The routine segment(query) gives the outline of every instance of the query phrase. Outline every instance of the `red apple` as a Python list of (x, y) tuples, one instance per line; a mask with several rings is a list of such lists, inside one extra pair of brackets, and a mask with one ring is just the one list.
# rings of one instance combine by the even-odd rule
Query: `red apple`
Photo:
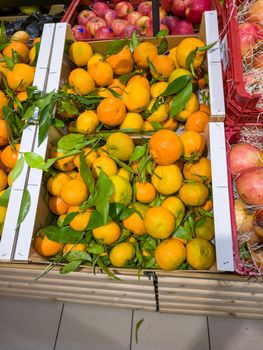
[(146, 34), (147, 30), (152, 26), (152, 23), (149, 16), (144, 16), (140, 17), (135, 23), (135, 26), (139, 29), (142, 34)]
[(154, 36), (153, 33), (153, 26), (151, 25), (144, 34), (145, 36), (149, 37), (153, 37)]
[(171, 1), (171, 12), (176, 16), (181, 17), (185, 17), (186, 4), (185, 0), (173, 0), (175, 1)]
[(107, 25), (106, 21), (103, 19), (99, 17), (94, 17), (88, 21), (86, 26), (90, 32), (91, 36), (94, 37), (96, 31), (99, 27)]
[(126, 18), (129, 23), (133, 25), (134, 25), (137, 20), (138, 19), (142, 16), (139, 12), (135, 11), (133, 11), (129, 13)]
[(77, 18), (78, 24), (83, 25), (85, 26), (86, 24), (91, 18), (96, 17), (96, 14), (92, 11), (88, 10), (84, 10), (79, 13)]
[(86, 27), (87, 26), (80, 25), (76, 25), (71, 29), (74, 36), (76, 40), (80, 41), (82, 40), (86, 40), (90, 38), (91, 37), (90, 33)]
[(170, 12), (171, 10), (171, 4), (172, 0), (160, 0), (160, 4), (163, 9), (167, 12)]
[(161, 24), (165, 24), (168, 28), (170, 33), (175, 30), (177, 22), (179, 22), (180, 21), (178, 17), (172, 16), (166, 16), (161, 22)]
[(131, 37), (134, 31), (138, 35), (140, 35), (140, 33), (138, 29), (135, 25), (130, 25), (132, 24), (128, 25), (124, 28), (120, 34), (121, 37), (130, 38), (131, 38)]
[(104, 18), (109, 26), (110, 24), (111, 26), (111, 22), (115, 19), (119, 18), (119, 17), (116, 11), (109, 9), (111, 10), (108, 10), (104, 17)]
[(109, 39), (114, 37), (114, 34), (112, 28), (108, 26), (102, 26), (98, 28), (95, 33), (95, 38), (98, 39)]
[(211, 10), (211, 0), (204, 0), (200, 1), (192, 0), (188, 0), (186, 5), (185, 14), (187, 19), (192, 23), (200, 23), (201, 21), (203, 12)]
[(190, 35), (194, 33), (193, 27), (192, 23), (187, 20), (183, 20), (176, 22), (176, 25), (170, 30), (170, 34), (173, 35)]
[(152, 12), (152, 1), (143, 1), (145, 2), (141, 2), (138, 7), (137, 11), (143, 16), (149, 16), (150, 12)]
[(108, 11), (110, 10), (109, 4), (108, 6), (106, 3), (99, 1), (97, 2), (95, 2), (91, 7), (92, 9), (98, 17), (102, 17), (103, 18), (107, 12)]
[(132, 5), (127, 1), (122, 1), (115, 6), (115, 10), (118, 14), (120, 18), (125, 18), (128, 14), (134, 10)]
[(120, 36), (120, 34), (129, 23), (127, 20), (120, 19), (116, 19), (112, 21), (111, 26), (113, 31), (115, 35), (116, 36)]

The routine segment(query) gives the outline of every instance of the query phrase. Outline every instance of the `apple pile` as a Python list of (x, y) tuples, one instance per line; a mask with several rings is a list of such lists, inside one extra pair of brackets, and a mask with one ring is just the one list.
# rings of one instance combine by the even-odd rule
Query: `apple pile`
[[(153, 36), (152, 13), (152, 1), (119, 1), (114, 0), (108, 3), (101, 1), (96, 1), (87, 9), (83, 10), (78, 14), (77, 19), (78, 24), (73, 26), (72, 31), (77, 41), (78, 40), (85, 40), (93, 38), (98, 39), (110, 39), (114, 37), (126, 37), (130, 38), (133, 32), (136, 32), (138, 36)], [(161, 29), (169, 29), (166, 25), (162, 24)], [(162, 8), (163, 16), (167, 14)]]
[[(169, 30), (169, 34), (174, 35), (184, 35), (193, 34), (195, 25), (200, 24), (202, 17), (203, 12), (211, 10), (211, 0), (160, 0), (161, 7), (160, 10), (160, 19), (161, 23), (167, 26)], [(163, 10), (169, 15), (162, 16)]]

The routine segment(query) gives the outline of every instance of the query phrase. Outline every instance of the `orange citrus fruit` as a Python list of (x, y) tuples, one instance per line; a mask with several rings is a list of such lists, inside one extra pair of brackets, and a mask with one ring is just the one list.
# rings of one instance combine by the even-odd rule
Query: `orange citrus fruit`
[(94, 111), (90, 110), (86, 110), (83, 112), (77, 117), (76, 122), (76, 128), (79, 133), (88, 134), (94, 133), (96, 129), (99, 124), (99, 121), (97, 115)]
[(214, 226), (214, 220), (213, 218), (208, 216), (205, 216), (196, 221), (195, 226), (195, 235), (196, 237), (205, 239), (209, 241), (211, 241), (214, 237), (215, 233)]
[(185, 126), (185, 130), (190, 130), (198, 132), (204, 132), (205, 129), (210, 119), (210, 118), (206, 112), (198, 111), (196, 111), (187, 118)]
[(142, 116), (138, 113), (136, 113), (128, 112), (126, 115), (124, 120), (120, 126), (120, 130), (139, 133), (142, 129), (144, 120), (143, 120)]
[(101, 171), (102, 170), (108, 176), (112, 175), (117, 174), (118, 169), (116, 163), (111, 158), (107, 157), (99, 157), (95, 159), (92, 165), (92, 173), (95, 178), (98, 178)]
[(177, 197), (173, 196), (169, 196), (162, 202), (161, 206), (167, 209), (172, 212), (172, 213), (176, 219), (183, 219), (183, 218), (185, 214), (185, 207), (181, 200)]
[(154, 58), (158, 55), (158, 51), (155, 45), (149, 42), (142, 42), (135, 48), (134, 53), (134, 58), (135, 62), (139, 67), (144, 69), (148, 68), (149, 64), (148, 66), (147, 58), (152, 62)]
[(156, 190), (161, 194), (166, 195), (170, 195), (176, 193), (180, 188), (183, 182), (183, 177), (179, 167), (174, 164), (170, 165), (164, 166), (158, 165), (154, 170), (151, 179), (151, 181)]
[(157, 82), (152, 85), (151, 84), (150, 91), (151, 97), (154, 98), (158, 97), (165, 91), (168, 86), (168, 82), (166, 82), (160, 81), (162, 82)]
[(69, 205), (77, 206), (83, 203), (88, 197), (89, 192), (86, 186), (82, 180), (76, 179), (71, 179), (62, 186), (60, 194), (61, 198)]
[(125, 266), (128, 262), (128, 261), (133, 259), (135, 255), (135, 249), (132, 243), (128, 242), (121, 242), (113, 247), (110, 253), (109, 257), (112, 265), (116, 267), (121, 267)]
[(179, 196), (183, 203), (188, 206), (201, 206), (205, 203), (208, 198), (209, 193), (208, 189), (204, 184), (197, 182), (193, 183), (186, 183), (182, 185), (179, 191)]
[(109, 245), (113, 243), (118, 240), (121, 234), (121, 230), (119, 226), (116, 222), (112, 221), (111, 221), (107, 224), (93, 229), (93, 235), (96, 240), (103, 240), (104, 244)]
[(151, 138), (149, 142), (149, 147), (150, 153), (157, 164), (162, 165), (170, 165), (176, 161), (182, 156), (183, 152), (183, 145), (179, 137), (173, 132), (169, 130), (160, 130), (155, 133)]
[(70, 180), (70, 176), (63, 172), (60, 172), (54, 176), (52, 176), (48, 179), (47, 184), (47, 188), (48, 192), (54, 196), (59, 196), (63, 185)]
[(60, 197), (54, 196), (52, 196), (49, 198), (48, 205), (51, 212), (57, 215), (61, 215), (67, 213), (68, 208), (68, 204), (64, 202), (64, 200)]
[(76, 93), (82, 95), (86, 95), (93, 91), (95, 88), (95, 83), (93, 79), (89, 73), (85, 70), (81, 68), (74, 68), (70, 73), (68, 79), (69, 85), (73, 88)]
[(135, 185), (136, 200), (143, 203), (149, 203), (153, 201), (156, 195), (156, 191), (154, 187), (150, 182), (146, 182), (142, 183), (140, 182), (136, 182)]
[(5, 147), (1, 153), (1, 161), (4, 165), (4, 166), (10, 170), (14, 168), (18, 157), (20, 146), (20, 144), (17, 144), (13, 145), (9, 145)]
[(25, 43), (17, 41), (13, 41), (5, 47), (2, 53), (3, 53), (3, 55), (8, 57), (8, 58), (12, 59), (13, 51), (14, 51), (18, 54), (18, 58), (19, 62), (26, 63), (28, 63), (29, 59), (29, 50)]
[(125, 105), (122, 100), (119, 99), (115, 97), (107, 97), (100, 102), (97, 108), (97, 115), (100, 122), (109, 127), (113, 127), (119, 125), (124, 121), (126, 114), (126, 110)]
[(7, 97), (2, 90), (1, 92), (0, 90), (0, 118), (2, 118), (3, 114), (3, 107), (8, 105), (8, 101), (9, 101)]
[(113, 184), (113, 193), (111, 197), (110, 198), (110, 203), (119, 203), (123, 204), (127, 207), (129, 205), (132, 199), (132, 188), (130, 182), (126, 179), (121, 176), (117, 175), (112, 175), (109, 177)]
[(110, 85), (113, 81), (113, 73), (114, 75), (112, 68), (109, 63), (99, 61), (89, 66), (88, 72), (91, 76), (95, 82), (96, 85), (102, 87)]
[(10, 88), (11, 89), (15, 91), (25, 91), (28, 86), (32, 85), (34, 78), (34, 69), (30, 66), (24, 63), (19, 63), (15, 64), (12, 70), (8, 70), (6, 74), (7, 83)]
[(85, 42), (80, 41), (76, 41), (71, 44), (69, 48), (69, 52), (68, 53), (70, 58), (76, 66), (81, 67), (86, 66), (90, 58), (92, 57), (93, 53), (92, 47), (87, 43)]
[(200, 104), (199, 107), (199, 111), (201, 111), (206, 113), (210, 116), (211, 115), (211, 111), (209, 106), (206, 104)]
[(120, 95), (122, 95), (124, 90), (126, 86), (125, 85), (121, 83), (119, 79), (114, 78), (112, 82), (108, 87), (110, 89), (114, 91)]
[(129, 79), (128, 83), (127, 81), (127, 86), (134, 82), (138, 82), (145, 86), (148, 89), (150, 89), (150, 84), (147, 78), (141, 75), (136, 75)]
[(64, 248), (63, 249), (63, 254), (66, 254), (70, 252), (71, 251), (85, 251), (86, 249), (86, 245), (81, 243), (77, 244), (65, 244)]
[(0, 192), (4, 190), (7, 186), (8, 182), (7, 181), (7, 176), (4, 170), (0, 168)]
[(168, 270), (174, 270), (176, 269), (185, 261), (186, 257), (186, 250), (183, 244), (178, 239), (172, 238), (164, 241), (158, 245), (155, 251), (155, 258), (157, 263), (161, 269)]
[(134, 64), (133, 57), (129, 48), (127, 44), (126, 46), (122, 47), (124, 48), (116, 54), (111, 55), (106, 59), (107, 63), (109, 63), (113, 70), (114, 74), (119, 75), (123, 75), (132, 72)]
[(135, 112), (140, 111), (144, 108), (147, 107), (150, 101), (150, 94), (149, 89), (139, 82), (134, 82), (126, 86), (122, 95), (122, 100), (128, 110), (128, 111), (132, 111)]
[(41, 255), (47, 257), (53, 256), (57, 254), (63, 248), (64, 244), (53, 241), (49, 239), (48, 238), (44, 233), (40, 233), (40, 234), (36, 236), (34, 240), (34, 244), (33, 244), (36, 251)]
[(175, 227), (175, 225), (176, 221), (174, 216), (168, 209), (158, 206), (160, 207), (155, 207), (149, 208), (146, 212), (143, 220), (146, 231), (149, 235), (155, 238), (162, 239), (168, 238), (172, 233)]
[[(92, 210), (88, 210), (86, 211), (78, 213), (71, 221), (70, 220), (69, 226), (73, 229), (77, 231), (84, 231), (88, 225), (89, 221), (91, 216)], [(68, 213), (74, 211), (72, 212), (76, 211), (73, 209), (72, 211), (70, 210), (69, 209)]]
[[(187, 63), (187, 58), (190, 52), (191, 52), (197, 49), (197, 48), (205, 46), (204, 42), (197, 38), (191, 37), (182, 40), (177, 47), (176, 54), (176, 58), (178, 63), (180, 67), (184, 68), (188, 68)], [(193, 66), (195, 70), (196, 69), (199, 68), (202, 64), (206, 54), (206, 51), (197, 51), (194, 56), (193, 62)]]
[[(73, 160), (74, 162), (74, 156), (70, 156), (59, 159), (54, 164), (54, 166), (55, 168), (61, 171), (70, 171), (74, 169), (75, 167)], [(52, 149), (51, 147), (50, 156), (51, 158), (55, 158), (58, 157), (63, 156), (64, 153), (57, 151), (57, 148), (53, 147)]]
[(152, 63), (154, 67), (154, 70), (150, 69), (150, 71), (153, 77), (158, 79), (159, 80), (166, 80), (170, 75), (175, 68), (173, 61), (169, 56), (163, 55), (157, 55), (157, 56), (153, 58)]
[(179, 135), (181, 141), (183, 144), (184, 152), (184, 156), (186, 157), (190, 157), (194, 155), (196, 155), (201, 156), (203, 153), (205, 149), (206, 144), (204, 138), (198, 132), (190, 130), (183, 132), (180, 136)]
[(188, 242), (186, 246), (186, 258), (189, 265), (193, 268), (199, 270), (205, 270), (210, 268), (215, 262), (215, 250), (214, 245), (210, 242), (202, 238), (195, 238)]
[(8, 144), (9, 142), (10, 133), (9, 130), (8, 125), (5, 119), (0, 119), (0, 146), (4, 146)]
[(117, 158), (122, 161), (128, 161), (132, 154), (134, 150), (134, 143), (130, 136), (122, 132), (113, 132), (108, 138), (106, 143), (107, 149), (108, 152), (110, 156)]
[(183, 172), (184, 177), (188, 180), (192, 180), (205, 183), (210, 183), (212, 179), (211, 168), (211, 161), (205, 157), (201, 157), (197, 162), (191, 163), (187, 163), (184, 165)]

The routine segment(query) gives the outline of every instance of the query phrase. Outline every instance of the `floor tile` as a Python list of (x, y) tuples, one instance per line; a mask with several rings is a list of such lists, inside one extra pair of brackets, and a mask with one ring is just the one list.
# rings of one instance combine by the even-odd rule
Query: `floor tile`
[(263, 320), (257, 320), (241, 319), (231, 318), (209, 317), (208, 320), (210, 336), (211, 346), (211, 350), (249, 350), (247, 349), (256, 350), (262, 350), (263, 346)]
[(132, 315), (132, 311), (106, 307), (102, 307), (76, 304), (65, 303), (62, 319), (58, 336), (56, 350), (70, 350), (74, 349), (81, 350), (129, 350), (130, 346), (130, 339)]
[(1, 350), (53, 350), (55, 342), (59, 321), (63, 304), (58, 302), (30, 299), (17, 298), (1, 296), (0, 301), (0, 346)]
[[(206, 317), (179, 315), (163, 314), (148, 312), (135, 311), (133, 319), (132, 350), (151, 350), (155, 349), (170, 350), (209, 350), (207, 326), (207, 321)], [(138, 330), (138, 345), (136, 342), (136, 323), (143, 318), (144, 320)]]

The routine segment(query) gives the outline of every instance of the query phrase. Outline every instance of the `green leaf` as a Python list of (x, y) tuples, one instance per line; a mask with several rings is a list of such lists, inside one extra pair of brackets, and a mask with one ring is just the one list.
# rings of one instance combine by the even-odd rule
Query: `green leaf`
[(83, 251), (75, 250), (70, 250), (66, 255), (66, 260), (70, 262), (72, 261), (79, 260), (92, 262), (92, 258), (91, 257), (87, 252)]
[(111, 88), (107, 88), (107, 90), (111, 92), (114, 97), (119, 98), (121, 97), (121, 95), (115, 91), (115, 90)]
[(135, 331), (135, 338), (137, 345), (138, 343), (138, 332), (144, 320), (144, 318), (140, 319), (136, 324)]
[(26, 190), (24, 191), (21, 205), (19, 215), (17, 224), (20, 225), (24, 220), (28, 213), (30, 209), (31, 201), (30, 193), (29, 193), (28, 189), (24, 189)]
[(183, 90), (182, 90), (173, 98), (170, 111), (170, 117), (174, 117), (175, 116), (184, 109), (188, 101), (191, 96), (192, 92), (192, 83), (190, 82), (189, 81)]
[[(7, 68), (12, 70), (15, 64), (15, 62), (13, 61), (14, 60), (5, 55), (4, 58)], [(19, 86), (21, 84), (20, 82)]]
[(69, 223), (80, 213), (78, 212), (71, 212), (67, 214), (63, 221), (63, 225), (59, 225), (62, 227), (62, 226), (66, 226), (70, 224)]
[(186, 66), (188, 69), (193, 62), (197, 51), (197, 48), (191, 51), (190, 52), (187, 57), (186, 60)]
[(69, 243), (73, 244), (78, 243), (81, 238), (83, 234), (83, 232), (73, 230), (73, 229), (68, 226), (63, 227), (59, 227), (54, 225), (50, 225), (52, 226), (44, 227), (42, 230), (47, 236), (50, 240), (61, 243)]
[(153, 72), (157, 77), (158, 79), (159, 75), (159, 74), (153, 64), (147, 56), (147, 62), (151, 72)]
[(52, 92), (45, 94), (46, 95), (40, 94), (41, 95), (37, 98), (39, 99), (36, 99), (35, 104), (40, 110), (42, 110), (51, 103), (52, 100), (56, 94), (53, 90)]
[(96, 210), (101, 214), (103, 222), (103, 225), (107, 224), (109, 217), (108, 218), (109, 210), (109, 200), (114, 190), (113, 184), (112, 182), (105, 173), (101, 170), (96, 184), (95, 189), (89, 202), (91, 205), (95, 206)]
[(34, 45), (35, 49), (35, 55), (33, 61), (31, 62), (30, 63), (31, 66), (36, 66), (39, 54), (40, 48), (41, 43), (39, 42), (38, 42)]
[(143, 258), (141, 253), (140, 248), (138, 243), (135, 243), (135, 254), (137, 259), (140, 265), (141, 264), (143, 263)]
[(62, 150), (68, 151), (76, 149), (75, 148), (76, 144), (83, 143), (85, 140), (85, 135), (81, 134), (76, 134), (72, 133), (61, 137), (61, 138), (58, 143), (58, 148)]
[(73, 115), (77, 116), (79, 114), (79, 110), (78, 109), (75, 105), (75, 104), (69, 101), (61, 101), (59, 108), (59, 109), (61, 112), (65, 112), (69, 114), (69, 115)]
[(33, 104), (29, 106), (25, 111), (22, 116), (23, 121), (24, 120), (28, 120), (31, 119), (34, 115), (35, 109), (35, 105)]
[(145, 250), (154, 250), (157, 246), (157, 241), (153, 238), (148, 238), (143, 242), (142, 249)]
[(104, 246), (101, 244), (94, 244), (89, 246), (88, 245), (87, 251), (90, 253), (100, 255), (100, 254), (104, 253)]
[(176, 231), (172, 234), (172, 237), (180, 238), (184, 239), (188, 240), (187, 241), (192, 239), (192, 237), (187, 231), (184, 227), (180, 226), (179, 226)]
[(198, 52), (208, 51), (210, 49), (214, 46), (216, 46), (214, 45), (218, 42), (216, 41), (210, 44), (205, 46), (199, 47), (197, 49)]
[(102, 215), (96, 210), (93, 210), (90, 217), (88, 225), (86, 229), (88, 230), (92, 230), (96, 228), (104, 225), (104, 219)]
[(110, 156), (111, 159), (114, 160), (115, 163), (121, 167), (122, 167), (131, 173), (134, 173), (134, 170), (125, 163), (117, 158), (113, 156)]
[(158, 122), (152, 122), (152, 127), (153, 125), (154, 130), (162, 130), (163, 128), (162, 124)]
[(63, 128), (65, 126), (65, 122), (57, 118), (54, 118), (53, 121), (54, 122), (53, 125), (58, 128)]
[(189, 75), (182, 75), (174, 80), (168, 85), (166, 89), (166, 90), (160, 95), (164, 97), (166, 96), (170, 96), (176, 94), (182, 90), (192, 79)]
[(135, 48), (139, 45), (139, 41), (137, 36), (136, 31), (133, 31), (130, 41), (130, 50), (133, 52)]
[(169, 35), (169, 31), (167, 29), (163, 29), (161, 30), (157, 33), (155, 37), (158, 38), (162, 38), (168, 35)]
[(119, 217), (119, 220), (124, 220), (133, 214), (136, 210), (133, 208), (124, 208)]
[(11, 187), (7, 187), (9, 188), (5, 189), (3, 193), (0, 197), (0, 206), (2, 206), (7, 207), (10, 195), (11, 189)]
[(65, 265), (60, 269), (60, 274), (67, 274), (74, 271), (81, 265), (82, 261), (83, 260), (74, 260)]
[(133, 76), (139, 75), (141, 74), (137, 71), (133, 71), (133, 72), (123, 75), (119, 77), (119, 81), (123, 84), (126, 85), (127, 83)]
[(19, 59), (17, 51), (16, 51), (12, 49), (12, 59), (15, 65), (16, 64), (19, 62)]
[(195, 225), (196, 225), (194, 220), (192, 216), (193, 215), (189, 215), (187, 221), (189, 223), (190, 229), (191, 234), (194, 235), (195, 229)]
[(125, 208), (124, 204), (120, 203), (110, 203), (109, 208), (109, 216), (113, 219), (117, 217), (117, 216), (121, 214), (121, 213), (126, 207)]
[(145, 144), (141, 146), (141, 145), (136, 146), (130, 158), (129, 162), (130, 164), (135, 161), (145, 156), (147, 152), (147, 144)]
[(200, 207), (199, 206), (198, 210), (201, 216), (205, 216), (214, 217), (213, 213), (206, 210)]
[(168, 43), (167, 39), (163, 38), (160, 43), (158, 47), (157, 46), (158, 54), (161, 55), (163, 54), (167, 51), (168, 47)]
[(24, 164), (24, 160), (23, 157), (20, 157), (17, 161), (14, 168), (10, 171), (9, 175), (11, 179), (12, 184), (17, 178), (18, 178), (21, 173), (23, 169)]
[(83, 152), (80, 155), (80, 174), (82, 179), (86, 185), (89, 190), (90, 194), (91, 193), (94, 191), (95, 185), (95, 181), (90, 169), (85, 159)]
[(245, 260), (251, 259), (251, 254), (250, 252), (247, 244), (248, 242), (244, 241), (246, 242), (244, 242), (240, 245), (239, 250), (240, 259)]
[(48, 133), (49, 126), (51, 125), (52, 116), (55, 104), (55, 101), (52, 101), (51, 103), (44, 107), (42, 111), (39, 114), (39, 125), (38, 142), (38, 146), (43, 142), (46, 137)]
[(41, 170), (45, 170), (46, 168), (46, 164), (43, 158), (43, 157), (36, 153), (32, 152), (25, 152), (24, 154), (24, 158), (28, 166), (32, 168), (36, 168)]
[(102, 271), (106, 273), (109, 277), (115, 279), (113, 280), (121, 281), (121, 279), (117, 277), (114, 273), (111, 272), (108, 268), (103, 262), (101, 258), (100, 257), (97, 261), (98, 266), (100, 267)]
[(144, 268), (146, 268), (146, 269), (155, 267), (156, 263), (156, 261), (154, 257), (148, 256), (146, 257), (144, 257), (145, 262), (144, 263)]
[(125, 40), (113, 40), (112, 42), (111, 40), (107, 46), (106, 51), (106, 56), (107, 56), (111, 55), (116, 54), (122, 50), (127, 43), (129, 41)]

